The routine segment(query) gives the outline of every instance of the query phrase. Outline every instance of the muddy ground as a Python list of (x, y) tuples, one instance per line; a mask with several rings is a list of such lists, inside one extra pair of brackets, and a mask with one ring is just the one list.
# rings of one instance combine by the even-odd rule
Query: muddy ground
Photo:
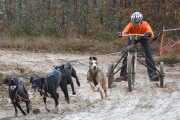
[[(108, 97), (101, 100), (100, 94), (91, 90), (90, 86), (87, 82), (88, 61), (89, 57), (93, 55), (65, 54), (37, 53), (18, 51), (7, 51), (1, 50), (0, 53), (0, 69), (1, 79), (4, 79), (7, 75), (11, 76), (15, 75), (22, 76), (29, 75), (24, 79), (32, 104), (32, 109), (28, 115), (24, 116), (18, 109), (18, 117), (14, 117), (15, 112), (14, 108), (9, 99), (7, 90), (7, 86), (3, 85), (0, 86), (0, 119), (5, 120), (36, 120), (50, 120), (96, 120), (142, 120), (180, 120), (180, 83), (179, 85), (180, 77), (180, 65), (178, 64), (172, 67), (168, 67), (168, 65), (165, 65), (166, 74), (163, 88), (158, 87), (159, 82), (150, 82), (145, 67), (138, 63), (137, 68), (135, 86), (134, 90), (132, 92), (128, 92), (128, 83), (124, 81), (120, 82), (114, 82), (113, 88), (107, 89)], [(81, 85), (79, 88), (74, 79), (73, 78), (76, 94), (77, 95), (72, 95), (72, 91), (70, 85), (68, 85), (68, 89), (70, 100), (70, 104), (67, 104), (64, 99), (64, 96), (60, 88), (58, 88), (58, 92), (60, 95), (59, 101), (61, 110), (61, 114), (57, 114), (54, 101), (51, 97), (47, 99), (47, 107), (51, 110), (49, 113), (45, 110), (43, 100), (38, 93), (31, 93), (31, 85), (29, 82), (31, 76), (36, 77), (43, 77), (53, 70), (53, 65), (61, 65), (59, 64), (73, 60), (79, 60), (73, 64), (73, 65), (77, 72)], [(121, 56), (103, 55), (95, 55), (98, 58), (99, 68), (107, 75), (109, 61), (115, 63)], [(25, 111), (26, 110), (24, 102), (19, 102)], [(36, 109), (41, 111), (38, 113), (32, 113)], [(155, 66), (159, 69), (159, 65)], [(115, 77), (119, 75), (118, 72)]]

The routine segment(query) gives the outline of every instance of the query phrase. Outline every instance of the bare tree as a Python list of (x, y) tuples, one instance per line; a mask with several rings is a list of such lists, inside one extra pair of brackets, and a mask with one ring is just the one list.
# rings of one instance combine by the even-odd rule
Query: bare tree
[(16, 10), (17, 14), (16, 17), (17, 23), (19, 23), (21, 11), (21, 0), (16, 0), (17, 4), (16, 5)]
[(26, 16), (26, 0), (22, 0), (22, 21), (24, 21)]
[(180, 0), (150, 0), (152, 1), (144, 0), (70, 0), (29, 0), (31, 1), (23, 0), (1, 0), (0, 7), (0, 20), (3, 24), (12, 29), (22, 22), (27, 25), (31, 26), (32, 32), (40, 29), (43, 33), (47, 28), (51, 27), (55, 28), (62, 35), (67, 36), (72, 30), (74, 33), (87, 35), (90, 33), (94, 34), (99, 31), (107, 31), (111, 32), (115, 31), (120, 30), (126, 26), (130, 21), (129, 17), (134, 11), (138, 11), (142, 12), (145, 20), (149, 22), (154, 29), (157, 30), (161, 29), (162, 23), (170, 27), (179, 25), (180, 17), (179, 15), (180, 11)]
[(5, 0), (1, 0), (0, 9), (0, 19), (1, 17), (0, 22), (3, 26), (5, 24), (7, 27), (7, 21), (8, 23), (7, 18), (7, 17), (5, 5)]

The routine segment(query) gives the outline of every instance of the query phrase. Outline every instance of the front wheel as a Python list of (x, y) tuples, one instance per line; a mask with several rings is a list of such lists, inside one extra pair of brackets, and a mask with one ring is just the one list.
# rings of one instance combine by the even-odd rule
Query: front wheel
[(129, 54), (128, 56), (128, 60), (127, 64), (128, 68), (128, 84), (129, 92), (130, 92), (134, 89), (135, 75), (135, 57), (133, 55)]
[(164, 66), (163, 62), (160, 62), (160, 87), (163, 87), (164, 81), (164, 77), (165, 75), (164, 70)]

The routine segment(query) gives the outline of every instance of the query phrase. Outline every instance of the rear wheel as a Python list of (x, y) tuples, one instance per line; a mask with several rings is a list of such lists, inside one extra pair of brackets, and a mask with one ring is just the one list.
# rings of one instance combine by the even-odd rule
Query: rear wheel
[(163, 87), (164, 83), (164, 74), (165, 76), (164, 70), (164, 66), (163, 62), (160, 62), (160, 87)]
[(113, 86), (114, 74), (113, 76), (114, 72), (114, 69), (112, 72), (113, 67), (113, 63), (109, 63), (108, 70), (108, 87), (110, 88), (114, 87)]
[(128, 69), (128, 84), (129, 92), (131, 92), (134, 88), (135, 74), (135, 57), (134, 56), (129, 54), (128, 57), (128, 63), (127, 61)]

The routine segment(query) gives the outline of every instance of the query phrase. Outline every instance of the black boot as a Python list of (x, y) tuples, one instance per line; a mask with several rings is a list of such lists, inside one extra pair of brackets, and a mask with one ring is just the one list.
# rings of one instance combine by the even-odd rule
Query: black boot
[(150, 81), (159, 81), (159, 75), (155, 72), (154, 72), (150, 74), (149, 77)]

